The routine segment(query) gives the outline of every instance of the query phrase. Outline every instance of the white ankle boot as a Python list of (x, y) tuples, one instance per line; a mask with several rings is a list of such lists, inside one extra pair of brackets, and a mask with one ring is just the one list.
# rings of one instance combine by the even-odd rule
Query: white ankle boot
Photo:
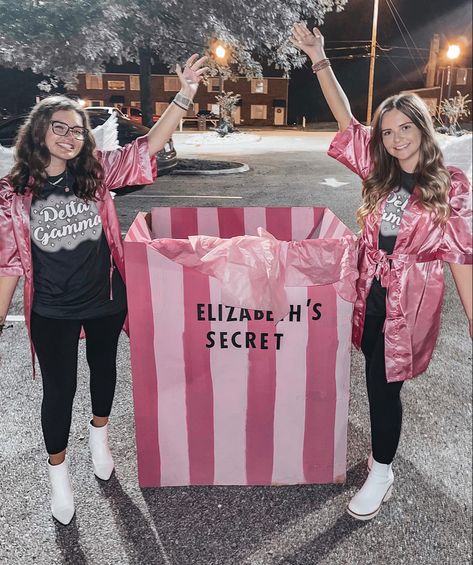
[(94, 472), (97, 477), (105, 481), (109, 480), (115, 465), (108, 444), (108, 422), (105, 426), (99, 427), (94, 427), (91, 420), (89, 423), (89, 446), (91, 453)]
[(348, 507), (347, 512), (356, 519), (363, 520), (369, 520), (377, 515), (381, 507), (382, 503), (387, 501), (391, 498), (394, 479), (391, 464), (382, 464), (373, 459), (371, 470), (363, 486), (351, 500)]
[(72, 488), (66, 459), (60, 465), (51, 465), (48, 458), (48, 470), (51, 487), (51, 511), (54, 518), (64, 525), (68, 525), (74, 516), (75, 511)]

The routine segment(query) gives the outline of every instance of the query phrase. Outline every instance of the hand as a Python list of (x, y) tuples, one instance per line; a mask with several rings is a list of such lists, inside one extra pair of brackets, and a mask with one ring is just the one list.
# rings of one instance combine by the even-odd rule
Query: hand
[(181, 93), (192, 100), (196, 93), (203, 74), (208, 70), (208, 67), (202, 67), (203, 63), (208, 58), (204, 56), (200, 58), (198, 54), (193, 54), (187, 61), (183, 69), (178, 63), (176, 66), (176, 71), (181, 83)]
[(314, 27), (311, 33), (304, 23), (299, 22), (294, 25), (292, 31), (293, 35), (290, 39), (295, 46), (303, 51), (311, 58), (314, 63), (319, 61), (325, 57), (324, 48), (324, 38), (319, 29)]

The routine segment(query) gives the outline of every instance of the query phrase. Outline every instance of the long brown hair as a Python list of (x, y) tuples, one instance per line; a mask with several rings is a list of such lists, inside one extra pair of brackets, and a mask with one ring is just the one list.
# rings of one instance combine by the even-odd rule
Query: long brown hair
[[(83, 127), (87, 129), (88, 133), (85, 137), (81, 151), (77, 156), (67, 162), (67, 169), (74, 178), (74, 193), (79, 197), (87, 201), (97, 199), (97, 190), (103, 177), (102, 167), (94, 155), (95, 141), (91, 132), (87, 114), (78, 102), (65, 96), (52, 96), (44, 99), (34, 106), (26, 120), (19, 130), (16, 142), (16, 162), (10, 174), (10, 178), (16, 193), (25, 194), (30, 188), (33, 196), (40, 196), (48, 176), (46, 170), (50, 161), (50, 154), (45, 142), (46, 133), (54, 113), (61, 110), (74, 111), (82, 118)], [(31, 176), (34, 183), (28, 183)]]
[(448, 202), (448, 193), (450, 185), (450, 176), (443, 162), (443, 157), (439, 146), (435, 139), (435, 133), (431, 117), (428, 109), (420, 97), (411, 93), (390, 96), (380, 105), (375, 113), (372, 124), (372, 133), (369, 147), (372, 159), (373, 167), (367, 178), (363, 182), (363, 202), (357, 213), (357, 220), (362, 229), (368, 215), (376, 210), (381, 200), (399, 185), (401, 170), (398, 160), (387, 152), (382, 140), (382, 120), (385, 114), (391, 110), (396, 109), (406, 115), (421, 132), (420, 156), (414, 172), (415, 186), (419, 191), (420, 203), (434, 214), (434, 223), (439, 224), (445, 223), (449, 217), (450, 209)]

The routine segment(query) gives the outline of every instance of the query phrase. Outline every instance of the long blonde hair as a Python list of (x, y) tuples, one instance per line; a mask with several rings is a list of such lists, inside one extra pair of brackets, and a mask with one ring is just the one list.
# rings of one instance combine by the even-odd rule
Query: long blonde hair
[(420, 157), (414, 172), (415, 186), (419, 191), (420, 203), (434, 214), (434, 222), (439, 225), (446, 222), (449, 216), (450, 208), (448, 201), (448, 193), (450, 186), (450, 175), (444, 165), (441, 150), (435, 138), (435, 133), (431, 117), (427, 108), (421, 98), (413, 93), (390, 96), (380, 105), (375, 113), (372, 124), (372, 133), (369, 147), (373, 165), (372, 170), (363, 182), (363, 203), (357, 211), (357, 221), (363, 230), (366, 217), (376, 210), (381, 200), (399, 185), (401, 170), (398, 160), (389, 154), (384, 146), (382, 136), (382, 120), (385, 114), (391, 110), (396, 109), (406, 115), (421, 132)]

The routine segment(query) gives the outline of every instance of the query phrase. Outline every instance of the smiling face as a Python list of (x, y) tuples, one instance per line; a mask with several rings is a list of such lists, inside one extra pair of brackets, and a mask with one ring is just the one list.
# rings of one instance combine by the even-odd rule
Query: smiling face
[[(50, 162), (46, 170), (49, 175), (61, 174), (65, 170), (67, 161), (76, 157), (82, 149), (84, 141), (75, 138), (70, 129), (65, 136), (59, 135), (53, 131), (51, 123), (46, 131), (45, 142), (50, 154)], [(53, 113), (51, 118), (51, 122), (60, 122), (72, 128), (83, 128), (84, 126), (81, 116), (73, 110), (60, 110)]]
[(383, 115), (381, 125), (381, 133), (383, 144), (387, 152), (398, 160), (401, 169), (406, 172), (413, 173), (419, 160), (422, 137), (421, 131), (412, 121), (409, 117), (395, 108), (388, 111)]

